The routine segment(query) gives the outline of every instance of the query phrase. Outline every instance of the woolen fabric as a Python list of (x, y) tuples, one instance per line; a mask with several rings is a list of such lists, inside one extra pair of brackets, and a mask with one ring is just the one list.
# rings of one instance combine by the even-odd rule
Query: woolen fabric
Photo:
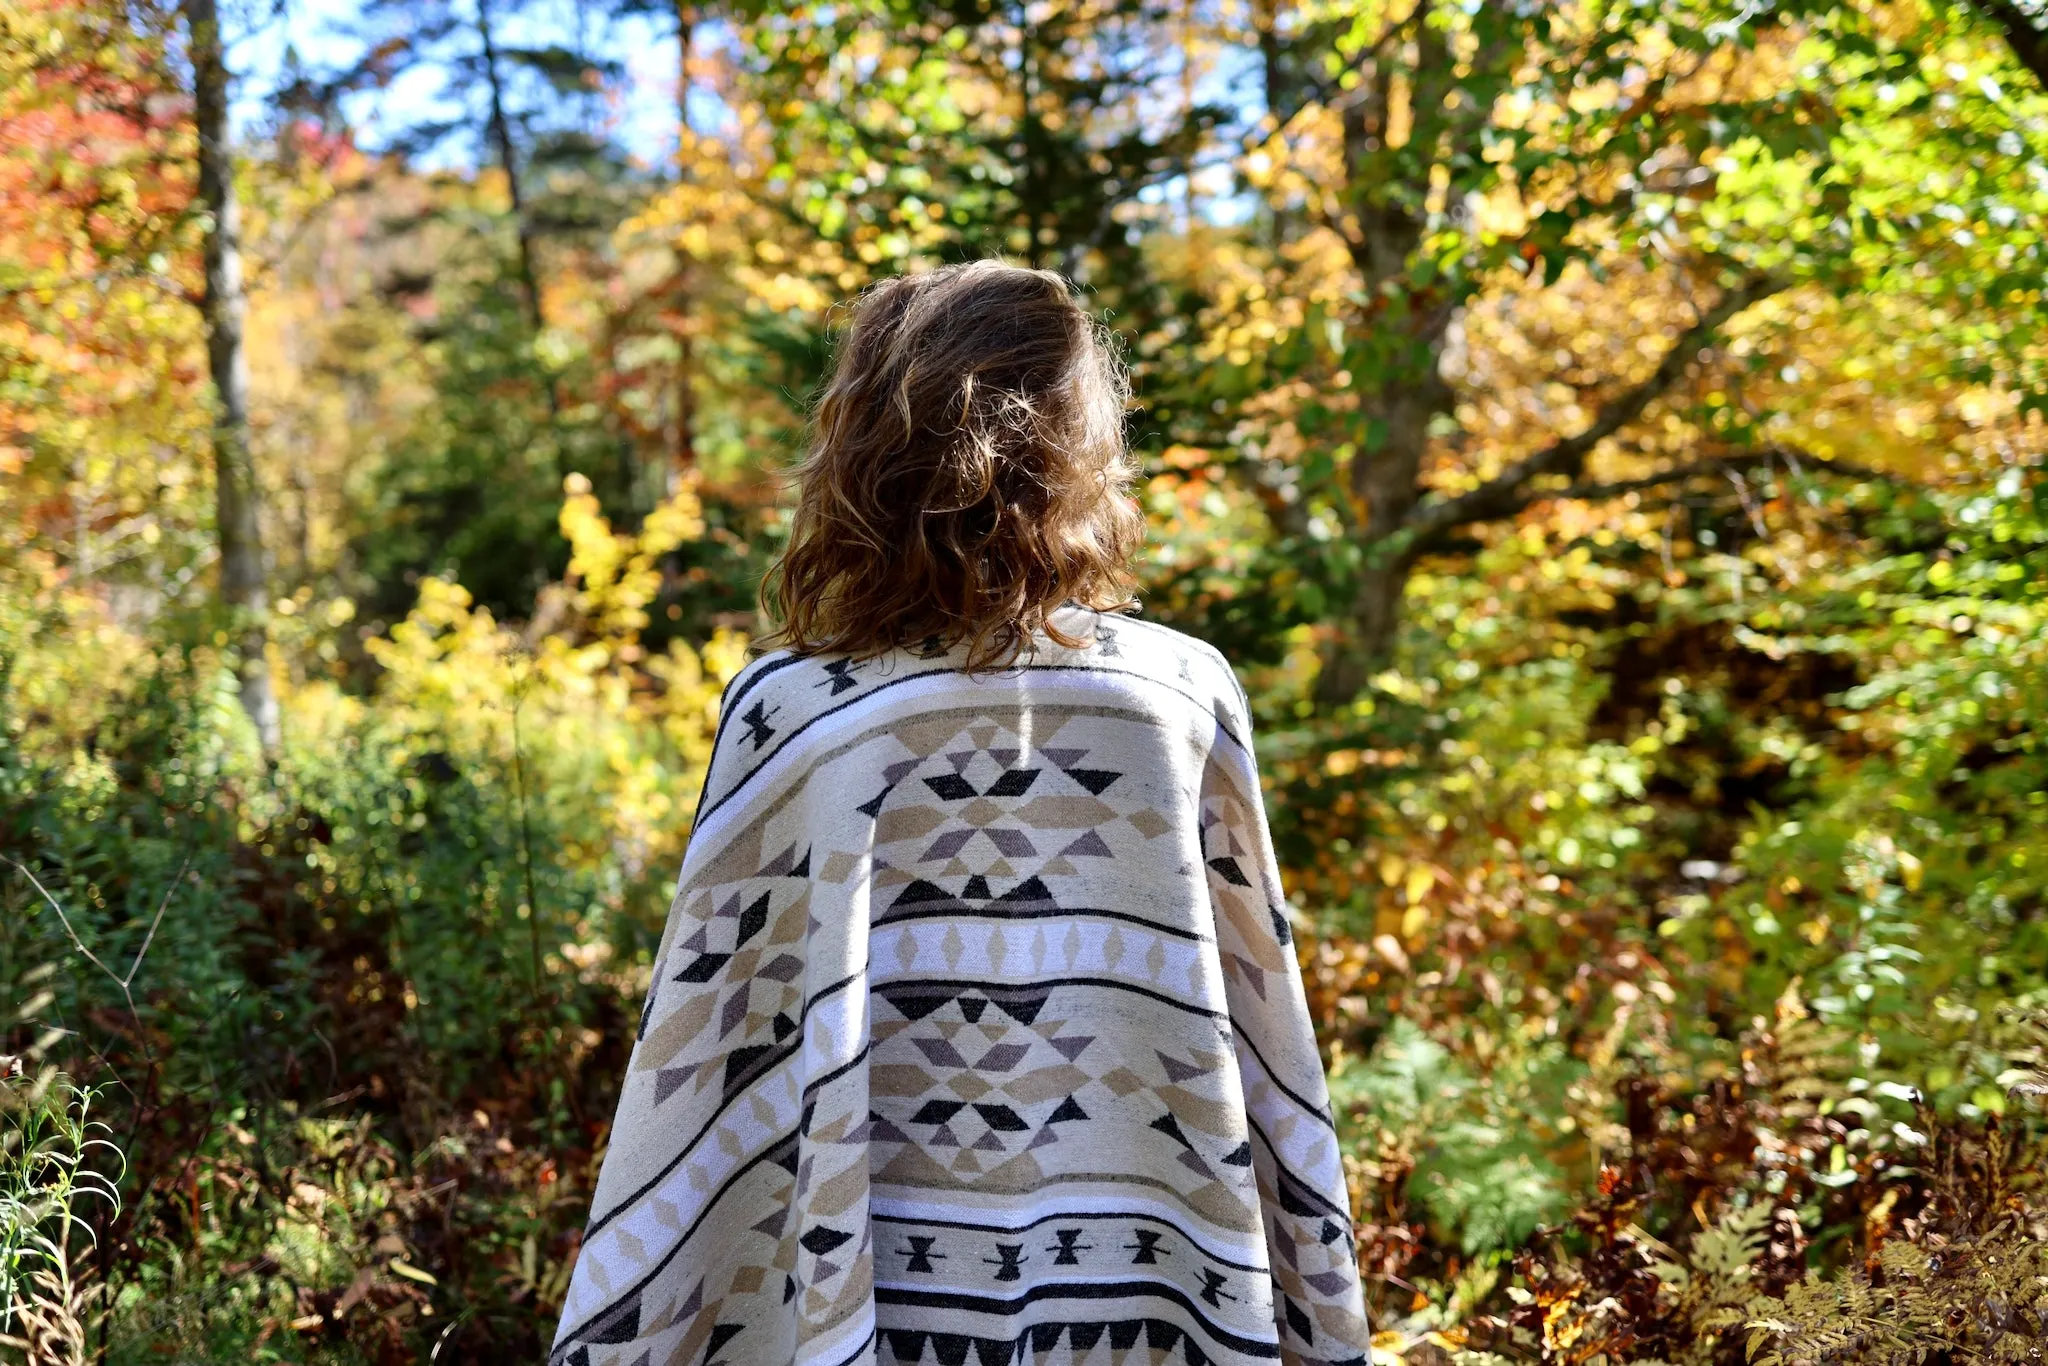
[(1345, 1181), (1261, 801), (1245, 699), (1229, 667), (1210, 647), (1153, 624), (1069, 609), (1056, 620), (1088, 643), (1072, 650), (1043, 639), (1012, 667), (970, 676), (958, 650), (933, 645), (864, 661), (770, 653), (729, 685), (704, 791), (551, 1360), (559, 1366), (849, 1366), (853, 1363), (1359, 1363), (1369, 1352)]

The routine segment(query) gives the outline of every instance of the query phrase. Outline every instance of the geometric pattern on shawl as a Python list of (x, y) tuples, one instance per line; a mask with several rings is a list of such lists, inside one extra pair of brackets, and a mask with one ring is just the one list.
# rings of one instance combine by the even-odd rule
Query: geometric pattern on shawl
[(1071, 611), (1061, 625), (1087, 642), (1071, 650), (1044, 639), (1013, 668), (972, 676), (938, 646), (866, 661), (767, 654), (729, 685), (703, 795), (553, 1351), (552, 1366), (849, 1366), (870, 1361), (965, 1366), (1031, 1362), (1359, 1363), (1370, 1356), (1345, 1183), (1260, 797), (1244, 695), (1210, 647), (1149, 622)]

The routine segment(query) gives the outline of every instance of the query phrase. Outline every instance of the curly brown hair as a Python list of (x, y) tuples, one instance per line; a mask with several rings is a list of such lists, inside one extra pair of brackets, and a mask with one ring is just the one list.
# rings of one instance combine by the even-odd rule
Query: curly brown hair
[(1135, 472), (1123, 439), (1128, 380), (1110, 338), (1056, 273), (981, 261), (886, 280), (856, 300), (833, 373), (815, 408), (789, 543), (761, 587), (763, 608), (780, 624), (771, 641), (798, 652), (869, 656), (929, 641), (964, 642), (970, 670), (1006, 666), (1041, 632), (1070, 647), (1084, 643), (1061, 630), (1050, 614), (1069, 602), (1105, 612), (1132, 606), (1130, 559), (1142, 542), (1143, 522), (1129, 495)]

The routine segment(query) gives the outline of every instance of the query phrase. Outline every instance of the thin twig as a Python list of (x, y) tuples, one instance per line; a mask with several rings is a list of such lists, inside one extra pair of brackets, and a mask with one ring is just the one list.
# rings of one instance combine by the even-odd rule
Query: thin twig
[[(127, 976), (122, 983), (125, 992), (131, 986), (151, 945), (163, 918), (171, 898), (189, 869), (192, 855), (189, 851), (166, 889), (142, 943), (136, 953)], [(133, 1006), (131, 997), (130, 1004), (132, 1013)]]
[[(132, 987), (165, 914), (170, 900), (189, 869), (192, 856), (189, 850), (178, 871), (170, 881), (126, 975), (118, 975), (84, 943), (61, 904), (26, 865), (9, 856), (1, 856), (24, 876), (56, 913), (67, 935), (78, 952), (111, 980), (119, 988), (136, 1031), (136, 1039), (153, 1074), (156, 1066), (156, 1059), (132, 993)], [(118, 1073), (107, 1059), (95, 1049), (95, 1053), (119, 1081)]]
[[(120, 981), (103, 962), (86, 947), (75, 931), (62, 907), (27, 867), (11, 857), (0, 855), (6, 861), (22, 873), (57, 913), (66, 932), (80, 953), (118, 984)], [(114, 1065), (111, 1059), (81, 1031), (67, 1031), (79, 1039), (116, 1085), (134, 1097), (135, 1093)], [(132, 1000), (129, 1008), (133, 1014)]]
[(61, 905), (28, 867), (11, 857), (1, 856), (24, 876), (57, 914), (66, 933), (80, 954), (97, 967), (122, 990), (127, 1005), (139, 1028), (141, 1023), (132, 996), (132, 986), (167, 909), (169, 901), (190, 866), (191, 856), (189, 851), (178, 872), (169, 883), (155, 912), (149, 928), (125, 976), (117, 974), (84, 943)]
[(74, 928), (62, 906), (26, 866), (11, 857), (5, 856), (7, 862), (23, 874), (56, 913), (66, 933), (80, 954), (126, 991), (126, 985), (122, 977), (115, 973), (95, 954), (87, 947)]
[(532, 846), (528, 799), (524, 770), (519, 718), (531, 678), (523, 680), (515, 692), (510, 718), (512, 734), (516, 792), (518, 803), (523, 876), (528, 914), (532, 987), (536, 1008), (542, 1005), (541, 983), (540, 911), (534, 879)]

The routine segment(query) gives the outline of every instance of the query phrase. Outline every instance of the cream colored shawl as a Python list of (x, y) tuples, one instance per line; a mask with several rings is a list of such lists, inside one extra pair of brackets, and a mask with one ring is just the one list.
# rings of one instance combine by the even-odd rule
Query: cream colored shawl
[(1345, 1184), (1261, 803), (1243, 693), (1213, 649), (1148, 622), (1070, 612), (1061, 625), (1093, 638), (1078, 651), (1043, 643), (1011, 669), (970, 677), (939, 647), (866, 661), (769, 654), (729, 686), (708, 778), (551, 1361), (570, 1366), (847, 1366), (873, 1360), (983, 1366), (1028, 1362), (1357, 1362), (1369, 1355)]

